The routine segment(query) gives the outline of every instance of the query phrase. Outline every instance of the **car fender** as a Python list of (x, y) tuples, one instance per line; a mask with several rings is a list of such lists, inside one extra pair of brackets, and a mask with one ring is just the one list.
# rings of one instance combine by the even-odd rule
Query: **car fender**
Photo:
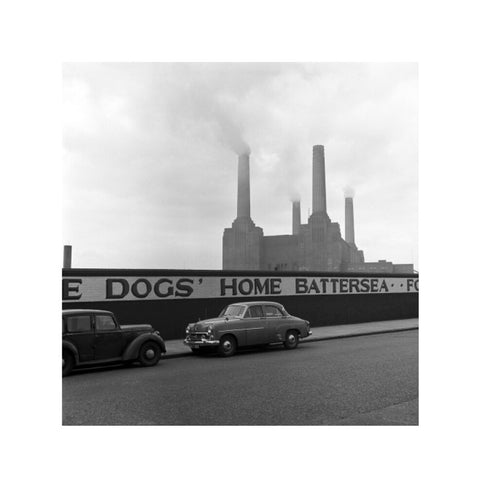
[(291, 325), (293, 325), (289, 328), (296, 329), (299, 333), (300, 338), (305, 338), (309, 336), (308, 332), (308, 328), (306, 320), (296, 317), (292, 317)]
[(288, 330), (296, 330), (299, 334), (301, 337), (302, 333), (302, 328), (300, 323), (295, 320), (288, 320), (287, 322), (283, 323), (282, 324), (278, 331), (279, 331), (279, 335), (281, 335), (283, 340), (287, 339), (286, 338), (286, 334)]
[(223, 328), (219, 330), (218, 329), (216, 335), (215, 333), (215, 338), (221, 340), (223, 336), (230, 335), (234, 337), (236, 341), (238, 346), (244, 346), (246, 343), (246, 331), (242, 329), (243, 330)]
[(77, 349), (72, 343), (65, 340), (62, 340), (62, 349), (66, 349), (70, 351), (73, 355), (75, 360), (75, 364), (78, 364), (79, 362), (79, 354)]
[(162, 353), (166, 353), (166, 348), (164, 342), (160, 336), (155, 334), (144, 334), (137, 337), (130, 343), (124, 352), (122, 358), (124, 360), (133, 360), (137, 359), (140, 347), (144, 343), (148, 341), (153, 341), (157, 343), (160, 347)]

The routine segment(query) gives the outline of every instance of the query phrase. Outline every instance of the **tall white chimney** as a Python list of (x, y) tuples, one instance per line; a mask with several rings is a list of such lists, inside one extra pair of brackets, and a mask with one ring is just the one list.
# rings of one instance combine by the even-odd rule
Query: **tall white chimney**
[(345, 197), (345, 238), (346, 242), (351, 244), (355, 244), (354, 227), (354, 218), (353, 201), (353, 197)]
[(326, 191), (325, 168), (324, 145), (315, 145), (313, 148), (313, 184), (312, 197), (313, 209), (312, 213), (321, 212), (326, 212)]
[(301, 217), (301, 211), (300, 202), (301, 201), (297, 200), (292, 202), (292, 235), (297, 235), (300, 233)]
[(237, 203), (237, 218), (250, 218), (250, 191), (249, 168), (249, 154), (243, 154), (239, 155), (238, 162), (238, 180)]

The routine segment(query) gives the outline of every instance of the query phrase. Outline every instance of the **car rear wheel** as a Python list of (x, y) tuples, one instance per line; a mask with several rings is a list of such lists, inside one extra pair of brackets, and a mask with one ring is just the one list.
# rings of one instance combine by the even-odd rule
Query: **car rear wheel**
[(298, 333), (297, 331), (293, 330), (289, 330), (286, 334), (284, 343), (284, 347), (287, 349), (293, 349), (297, 347), (299, 342)]
[(63, 350), (62, 353), (62, 376), (66, 376), (69, 375), (74, 365), (74, 358), (72, 353), (67, 350)]
[(156, 342), (150, 341), (143, 344), (140, 349), (138, 358), (142, 366), (152, 366), (157, 364), (161, 357), (161, 350), (159, 345)]
[(218, 351), (220, 355), (224, 357), (228, 357), (234, 355), (236, 351), (237, 347), (236, 339), (232, 336), (228, 335), (221, 338), (220, 343), (218, 347)]

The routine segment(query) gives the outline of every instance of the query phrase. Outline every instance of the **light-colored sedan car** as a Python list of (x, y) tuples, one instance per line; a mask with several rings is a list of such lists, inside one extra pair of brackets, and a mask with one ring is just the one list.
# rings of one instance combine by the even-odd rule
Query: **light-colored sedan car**
[(296, 348), (301, 338), (305, 338), (311, 335), (309, 322), (290, 315), (281, 304), (275, 302), (257, 301), (255, 302), (242, 302), (229, 305), (221, 313), (219, 317), (198, 321), (187, 326), (185, 344), (191, 348), (194, 353), (215, 349), (223, 356), (232, 356), (239, 347), (258, 345), (264, 345), (272, 343), (283, 343), (286, 349)]

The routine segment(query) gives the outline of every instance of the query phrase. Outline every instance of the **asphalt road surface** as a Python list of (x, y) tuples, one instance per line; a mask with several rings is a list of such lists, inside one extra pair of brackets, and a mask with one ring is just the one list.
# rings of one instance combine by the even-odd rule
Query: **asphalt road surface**
[(229, 359), (215, 356), (191, 356), (162, 361), (155, 367), (124, 366), (78, 372), (63, 379), (63, 425), (359, 425), (418, 425), (418, 330), (394, 333), (303, 343), (295, 350), (286, 350), (282, 347), (240, 352)]

